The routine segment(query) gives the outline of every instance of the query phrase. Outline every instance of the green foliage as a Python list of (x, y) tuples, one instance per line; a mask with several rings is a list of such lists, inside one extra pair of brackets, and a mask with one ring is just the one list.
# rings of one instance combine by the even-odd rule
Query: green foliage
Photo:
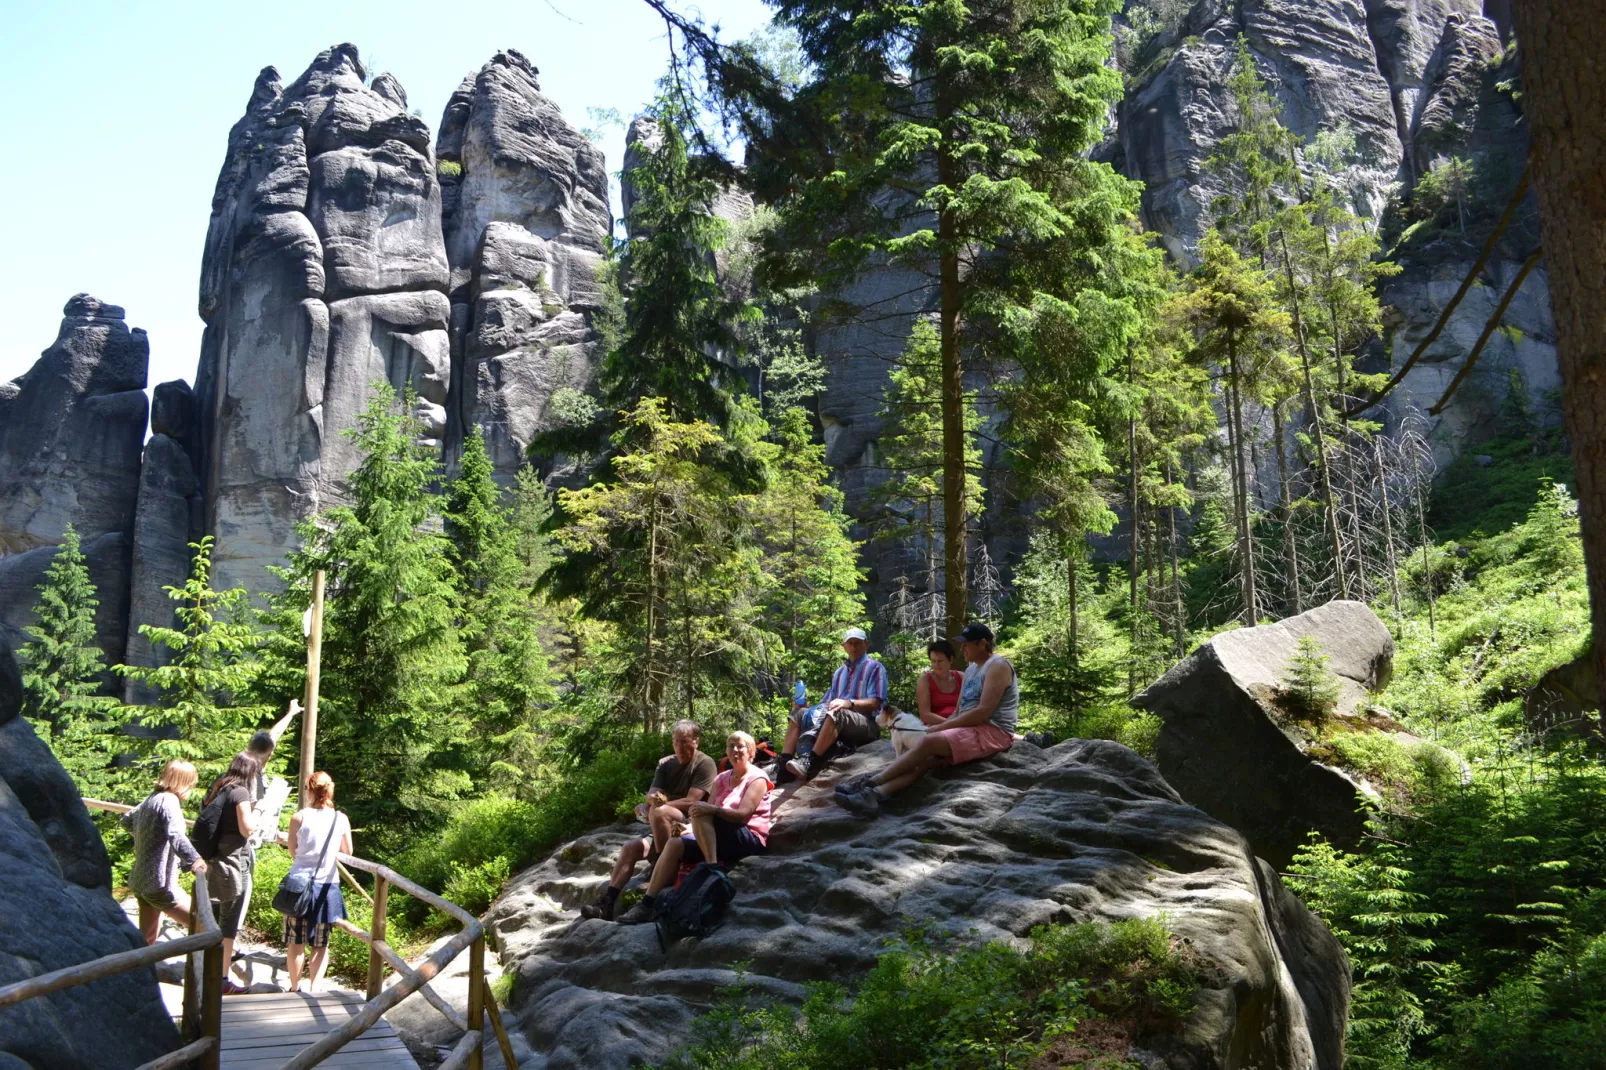
[(387, 850), (438, 817), (446, 803), (471, 791), (471, 723), (456, 711), (468, 662), (459, 630), (452, 543), (438, 531), (441, 503), (430, 487), (439, 476), (433, 450), (419, 443), (424, 429), (412, 415), (411, 395), (399, 400), (383, 382), (351, 434), (364, 458), (347, 482), (351, 501), (299, 525), (303, 544), (280, 573), (287, 589), (274, 599), (274, 634), (264, 684), (297, 693), (304, 654), (301, 621), (310, 600), (313, 571), (327, 570), (317, 764), (331, 773), (356, 828), (369, 830), (368, 850)]
[(443, 159), (437, 162), (437, 174), (443, 177), (460, 177), (463, 173), (463, 169), (460, 162), (453, 160)]
[[(1523, 521), (1534, 504), (1552, 482), (1571, 484), (1574, 475), (1572, 461), (1552, 435), (1541, 430), (1524, 402), (1528, 390), (1514, 368), (1506, 381), (1493, 438), (1464, 451), (1447, 466), (1439, 478), (1428, 519), (1441, 538), (1459, 540), (1502, 532)], [(1488, 464), (1479, 463), (1479, 456), (1488, 457)]]
[(163, 588), (176, 605), (179, 628), (141, 624), (138, 629), (155, 647), (168, 650), (167, 663), (154, 668), (117, 665), (116, 672), (161, 690), (158, 706), (130, 710), (148, 723), (178, 726), (179, 739), (157, 741), (155, 749), (157, 759), (182, 758), (196, 762), (204, 773), (221, 772), (263, 712), (260, 707), (235, 704), (255, 681), (263, 637), (251, 613), (245, 588), (216, 591), (210, 587), (214, 538), (207, 536), (192, 545), (192, 571), (184, 586)]
[(75, 529), (69, 524), (47, 570), (35, 606), (36, 623), (23, 629), (29, 639), (18, 652), (22, 677), (22, 715), (37, 727), (85, 795), (104, 790), (115, 777), (110, 768), (115, 752), (116, 724), (111, 714), (112, 700), (98, 697), (103, 669), (102, 654), (96, 644), (95, 612), (99, 605)]
[(1307, 635), (1301, 637), (1283, 670), (1281, 699), (1297, 715), (1319, 719), (1334, 712), (1341, 694), (1340, 680), (1327, 668), (1330, 657), (1314, 637)]
[(908, 1067), (1028, 1067), (1050, 1052), (1076, 1054), (1079, 1064), (1117, 1069), (1136, 1066), (1125, 1049), (1111, 1050), (1096, 1031), (1079, 1027), (1103, 1019), (1115, 1020), (1135, 1038), (1171, 1029), (1191, 1012), (1198, 983), (1195, 964), (1176, 952), (1162, 920), (1134, 919), (1115, 923), (1040, 927), (1032, 931), (1030, 947), (1021, 952), (999, 943), (952, 951), (942, 950), (921, 933), (912, 933), (907, 945), (887, 950), (851, 997), (838, 983), (812, 984), (800, 1012), (785, 1004), (747, 1007), (741, 984), (726, 994), (724, 1005), (698, 1022), (698, 1043), (669, 1062), (669, 1067), (741, 1070), (807, 1070)]

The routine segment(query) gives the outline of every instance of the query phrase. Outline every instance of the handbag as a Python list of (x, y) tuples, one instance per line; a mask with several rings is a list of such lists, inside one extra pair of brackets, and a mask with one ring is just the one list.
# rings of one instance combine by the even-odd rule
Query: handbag
[(289, 917), (305, 917), (310, 915), (316, 904), (317, 896), (313, 882), (315, 874), (321, 871), (329, 849), (338, 830), (338, 814), (320, 854), (314, 871), (297, 873), (292, 871), (282, 878), (273, 898), (272, 905), (275, 910)]
[(254, 863), (254, 851), (249, 844), (242, 841), (240, 846), (230, 852), (219, 855), (209, 862), (205, 878), (209, 897), (216, 901), (234, 901), (244, 895)]

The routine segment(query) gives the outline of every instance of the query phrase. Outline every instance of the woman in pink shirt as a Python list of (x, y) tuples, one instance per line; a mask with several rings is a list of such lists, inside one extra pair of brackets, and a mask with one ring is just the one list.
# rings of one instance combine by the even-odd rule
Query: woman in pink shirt
[(753, 736), (739, 731), (728, 736), (727, 753), (731, 768), (717, 776), (708, 800), (691, 804), (688, 814), (693, 831), (667, 842), (653, 872), (644, 898), (617, 920), (621, 924), (640, 924), (653, 920), (656, 896), (675, 879), (682, 861), (693, 863), (705, 861), (726, 870), (743, 858), (766, 852), (771, 812), (767, 796), (772, 786), (763, 769), (752, 762), (757, 747)]

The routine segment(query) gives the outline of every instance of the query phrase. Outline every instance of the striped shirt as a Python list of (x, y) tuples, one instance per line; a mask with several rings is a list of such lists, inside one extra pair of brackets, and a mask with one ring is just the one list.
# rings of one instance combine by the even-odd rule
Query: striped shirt
[(833, 675), (831, 685), (822, 700), (823, 705), (837, 698), (852, 699), (875, 698), (878, 702), (877, 707), (868, 712), (875, 715), (886, 701), (888, 690), (886, 670), (881, 662), (866, 655), (854, 662), (849, 661), (838, 668)]

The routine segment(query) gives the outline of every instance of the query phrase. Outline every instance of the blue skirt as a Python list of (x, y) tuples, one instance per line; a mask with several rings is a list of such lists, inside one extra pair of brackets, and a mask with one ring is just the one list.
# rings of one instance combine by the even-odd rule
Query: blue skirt
[(305, 925), (331, 925), (336, 921), (346, 919), (348, 916), (339, 881), (329, 883), (322, 883), (314, 885), (316, 897), (312, 911), (297, 918)]

